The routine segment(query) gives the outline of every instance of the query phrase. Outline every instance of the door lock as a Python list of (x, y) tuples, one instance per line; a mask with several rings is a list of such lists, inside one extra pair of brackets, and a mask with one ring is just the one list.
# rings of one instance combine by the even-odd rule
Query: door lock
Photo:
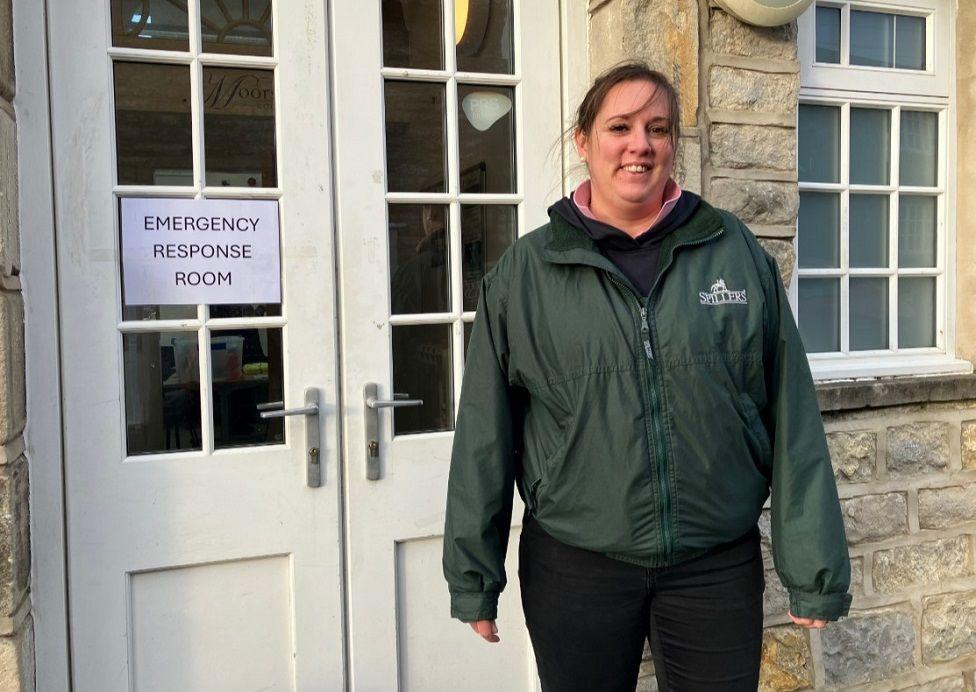
[(305, 389), (305, 406), (291, 409), (283, 409), (284, 401), (279, 401), (262, 403), (256, 406), (262, 419), (282, 418), (290, 416), (305, 416), (306, 445), (306, 480), (308, 487), (318, 487), (322, 485), (320, 456), (319, 413), (319, 394), (318, 389), (309, 387)]
[(423, 399), (410, 399), (408, 394), (395, 393), (392, 400), (378, 400), (378, 386), (374, 383), (367, 383), (364, 387), (364, 409), (366, 445), (366, 480), (380, 480), (379, 409), (386, 408), (414, 407), (423, 405)]

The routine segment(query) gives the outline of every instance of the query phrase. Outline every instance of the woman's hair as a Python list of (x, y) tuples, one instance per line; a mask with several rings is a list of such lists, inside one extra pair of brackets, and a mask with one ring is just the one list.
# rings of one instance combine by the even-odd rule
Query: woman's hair
[(589, 136), (597, 114), (610, 90), (619, 83), (630, 81), (646, 81), (655, 85), (655, 90), (648, 101), (652, 100), (662, 93), (667, 100), (670, 136), (673, 148), (676, 152), (680, 133), (680, 118), (679, 103), (677, 91), (665, 75), (658, 71), (651, 69), (645, 62), (634, 60), (620, 63), (606, 70), (596, 77), (577, 109), (572, 131)]

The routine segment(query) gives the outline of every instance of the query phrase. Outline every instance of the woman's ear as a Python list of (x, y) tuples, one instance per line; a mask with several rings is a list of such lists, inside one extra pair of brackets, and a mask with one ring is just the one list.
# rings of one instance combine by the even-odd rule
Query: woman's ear
[(587, 159), (587, 152), (586, 148), (587, 142), (587, 137), (580, 129), (575, 129), (573, 134), (573, 138), (577, 153), (583, 162), (585, 163)]

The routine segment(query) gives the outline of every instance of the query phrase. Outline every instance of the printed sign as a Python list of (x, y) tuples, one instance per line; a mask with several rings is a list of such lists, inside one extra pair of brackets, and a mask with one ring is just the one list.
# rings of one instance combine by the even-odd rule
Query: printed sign
[(197, 200), (162, 198), (123, 198), (121, 202), (122, 252), (125, 304), (130, 305), (155, 305), (281, 303), (279, 221), (277, 200)]

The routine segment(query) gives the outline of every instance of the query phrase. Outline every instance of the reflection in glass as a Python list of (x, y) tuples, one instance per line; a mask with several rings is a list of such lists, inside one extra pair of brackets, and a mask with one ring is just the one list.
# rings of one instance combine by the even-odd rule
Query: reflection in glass
[(857, 278), (851, 277), (850, 282), (850, 349), (855, 350), (888, 349), (888, 278)]
[(482, 277), (493, 268), (504, 251), (515, 241), (517, 224), (516, 217), (516, 207), (512, 205), (461, 205), (463, 304), (463, 311), (474, 311), (477, 307)]
[(222, 304), (220, 305), (211, 305), (209, 312), (210, 318), (231, 318), (254, 317), (281, 316), (281, 304)]
[(840, 351), (840, 283), (838, 279), (830, 278), (816, 279), (800, 278), (798, 286), (798, 304), (799, 330), (807, 353)]
[(873, 195), (851, 194), (850, 199), (850, 224), (849, 228), (850, 248), (850, 267), (888, 267), (889, 209), (889, 197), (885, 195)]
[(936, 279), (931, 277), (900, 277), (898, 281), (898, 348), (935, 347)]
[(883, 67), (892, 67), (894, 63), (894, 15), (885, 13), (851, 10), (850, 15), (850, 64), (857, 65)]
[(417, 204), (392, 204), (388, 206), (389, 223), (388, 228), (390, 256), (391, 294), (391, 314), (408, 314), (442, 312), (450, 311), (450, 292), (448, 210), (447, 205)]
[(816, 40), (816, 61), (826, 63), (840, 63), (840, 38), (841, 8), (816, 6), (816, 26), (815, 30)]
[(393, 375), (394, 393), (424, 400), (423, 406), (394, 408), (394, 431), (397, 435), (411, 433), (452, 430), (454, 421), (452, 369), (451, 334), (452, 324), (436, 324), (432, 325), (408, 325), (392, 327), (393, 354)]
[(888, 185), (890, 177), (890, 125), (891, 115), (890, 110), (857, 108), (850, 108), (850, 183), (857, 184)]
[(446, 190), (446, 162), (445, 85), (419, 82), (385, 81), (385, 99), (387, 176), (388, 192), (442, 192)]
[(840, 196), (836, 193), (801, 192), (798, 225), (798, 267), (803, 268), (832, 268), (840, 266)]
[[(128, 321), (159, 320), (193, 319), (197, 317), (197, 306), (189, 305), (123, 305), (123, 320)], [(123, 290), (123, 301), (124, 299), (124, 288)]]
[(925, 70), (926, 37), (925, 18), (905, 15), (897, 15), (895, 21), (896, 37), (895, 44), (896, 48), (895, 61), (895, 68)]
[(514, 132), (514, 89), (510, 87), (492, 87), (477, 85), (458, 85), (458, 101), (460, 105), (458, 116), (461, 175), (460, 186), (461, 193), (512, 193), (516, 191)]
[(200, 0), (202, 47), (203, 52), (240, 54), (262, 56), (272, 56), (272, 9), (271, 0)]
[(443, 39), (441, 0), (382, 0), (383, 46), (383, 66), (423, 69), (443, 69), (442, 50), (442, 37)]
[(248, 445), (279, 444), (284, 442), (284, 428), (282, 419), (261, 419), (256, 406), (264, 402), (283, 401), (282, 332), (280, 328), (266, 329), (243, 329), (212, 332), (210, 338), (211, 378), (213, 398), (214, 445), (216, 449)]
[(121, 62), (115, 62), (114, 67), (117, 166), (118, 184), (159, 185), (192, 185), (192, 157), (190, 91), (190, 74), (188, 66)]
[(937, 209), (936, 198), (932, 196), (924, 196), (902, 195), (899, 200), (898, 267), (902, 268), (923, 267), (932, 267), (936, 266), (937, 242)]
[(465, 360), (471, 336), (473, 326), (473, 322), (464, 322), (463, 324), (464, 356)]
[(175, 3), (170, 0), (112, 0), (111, 5), (112, 29), (112, 46), (150, 49), (186, 51), (189, 49), (188, 34), (188, 17), (185, 3)]
[(938, 154), (938, 113), (906, 110), (902, 110), (900, 125), (900, 159), (899, 170), (900, 184), (908, 186), (926, 186), (933, 187), (938, 184), (937, 164)]
[(206, 184), (210, 186), (273, 187), (277, 186), (275, 135), (274, 70), (203, 67), (204, 102), (204, 134), (206, 169)]
[(514, 61), (513, 16), (511, 0), (455, 0), (455, 34), (457, 62), (457, 71), (474, 72), (514, 74)]
[(801, 104), (799, 108), (798, 157), (798, 172), (799, 180), (805, 182), (840, 182), (840, 108), (833, 106), (821, 106)]
[(154, 332), (138, 334), (123, 334), (123, 357), (125, 396), (126, 438), (127, 455), (131, 455), (201, 449), (198, 339), (196, 332)]

